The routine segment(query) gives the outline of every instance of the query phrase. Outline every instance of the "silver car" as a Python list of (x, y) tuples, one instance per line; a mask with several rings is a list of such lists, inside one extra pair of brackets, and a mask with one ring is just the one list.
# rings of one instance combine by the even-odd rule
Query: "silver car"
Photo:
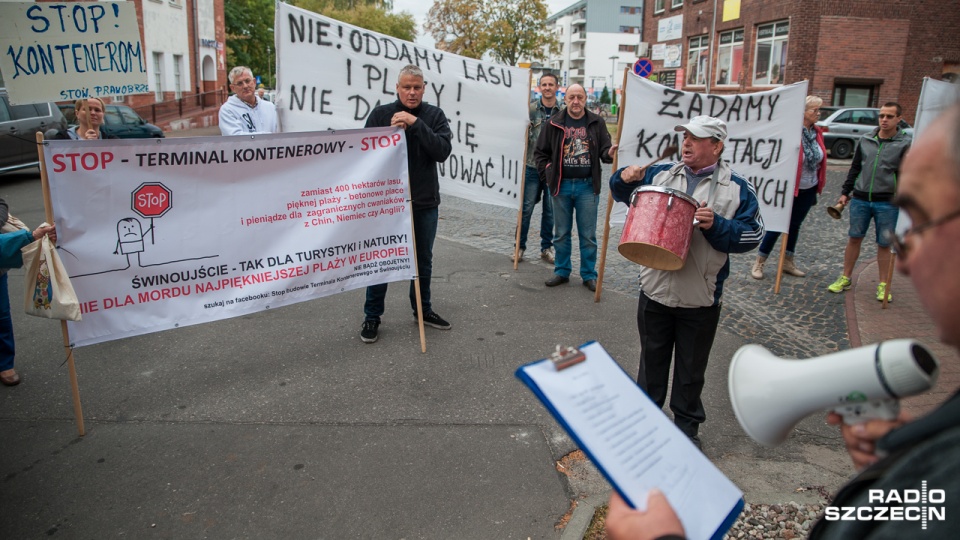
[(40, 132), (46, 133), (50, 130), (65, 130), (67, 126), (66, 120), (57, 106), (52, 103), (41, 103), (21, 105), (10, 105), (6, 90), (0, 87), (0, 173), (37, 166), (39, 161), (35, 133)]
[[(820, 119), (817, 123), (823, 130), (825, 145), (833, 158), (846, 159), (853, 155), (857, 142), (861, 136), (868, 133), (879, 126), (879, 108), (853, 108), (821, 107)], [(907, 133), (912, 135), (913, 130), (907, 122), (901, 120), (899, 126)]]

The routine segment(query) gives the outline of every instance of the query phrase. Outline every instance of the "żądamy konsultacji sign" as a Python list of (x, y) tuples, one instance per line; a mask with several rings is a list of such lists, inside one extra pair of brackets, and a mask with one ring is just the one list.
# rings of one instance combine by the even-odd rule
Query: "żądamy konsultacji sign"
[(12, 103), (17, 104), (134, 94), (148, 92), (145, 52), (141, 44), (135, 9), (133, 2), (0, 2), (0, 69)]
[(409, 204), (405, 138), (397, 127), (370, 130), (140, 141), (48, 141), (44, 154), (62, 259), (81, 303), (82, 321), (69, 323), (70, 339), (79, 346), (238, 316), (380, 283), (413, 279), (415, 271)]
[(438, 166), (441, 193), (489, 204), (519, 208), (519, 192), (525, 169), (524, 157), (526, 127), (529, 121), (529, 70), (476, 60), (429, 48), (353, 26), (280, 2), (276, 13), (275, 32), (277, 44), (278, 106), (284, 131), (361, 128), (373, 107), (395, 101), (396, 82), (400, 69), (410, 63), (423, 69), (426, 88), (423, 101), (440, 107), (448, 118), (453, 136), (453, 153)]
[[(733, 171), (745, 177), (755, 188), (766, 230), (784, 232), (788, 229), (794, 194), (801, 140), (802, 121), (807, 87), (806, 81), (766, 91), (747, 94), (715, 95), (681, 91), (652, 82), (632, 74), (628, 74), (618, 154), (618, 167), (650, 164), (671, 144), (681, 149), (667, 160), (679, 162), (684, 133), (674, 131), (674, 126), (687, 123), (693, 116), (704, 115), (718, 117), (727, 124), (728, 135), (722, 157), (729, 162)], [(623, 224), (626, 213), (625, 205), (617, 205), (610, 222)]]

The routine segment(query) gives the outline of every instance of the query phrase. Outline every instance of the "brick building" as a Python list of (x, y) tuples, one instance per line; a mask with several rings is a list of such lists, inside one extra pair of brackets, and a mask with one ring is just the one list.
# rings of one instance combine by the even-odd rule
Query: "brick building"
[[(650, 44), (655, 71), (661, 83), (686, 90), (720, 94), (758, 91), (807, 79), (810, 93), (822, 97), (827, 106), (878, 106), (889, 100), (903, 104), (905, 120), (913, 122), (923, 77), (950, 79), (960, 76), (960, 40), (955, 35), (960, 26), (960, 6), (956, 0), (806, 0), (745, 0), (740, 3), (739, 17), (723, 22), (723, 0), (647, 0), (644, 13), (643, 41)], [(714, 30), (714, 5), (717, 10)]]
[(128, 96), (118, 100), (134, 108), (146, 119), (159, 125), (165, 130), (215, 125), (218, 108), (226, 96), (217, 96), (215, 92), (226, 87), (226, 38), (224, 14), (224, 0), (132, 0), (136, 7), (151, 93)]

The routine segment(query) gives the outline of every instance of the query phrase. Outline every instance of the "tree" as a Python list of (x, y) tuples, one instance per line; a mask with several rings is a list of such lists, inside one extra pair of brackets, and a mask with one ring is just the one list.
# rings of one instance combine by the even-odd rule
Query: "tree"
[(496, 61), (509, 65), (515, 65), (522, 58), (540, 60), (545, 58), (545, 52), (558, 52), (559, 44), (555, 36), (545, 30), (548, 16), (547, 6), (543, 0), (488, 0), (488, 10), (491, 20), (487, 27), (488, 31), (486, 38), (488, 49)]
[(600, 104), (610, 104), (610, 93), (608, 87), (605, 85), (601, 93), (599, 100)]
[(274, 0), (229, 0), (224, 3), (224, 8), (228, 69), (238, 65), (250, 66), (255, 76), (259, 75), (266, 86), (273, 86), (273, 74), (268, 72), (273, 61), (274, 50)]
[[(227, 37), (227, 61), (229, 68), (239, 65), (249, 66), (256, 77), (260, 75), (263, 85), (274, 87), (276, 82), (272, 71), (275, 66), (274, 29), (275, 8), (274, 0), (225, 0), (224, 5), (225, 25)], [(393, 0), (293, 0), (294, 5), (352, 25), (412, 42), (416, 37), (416, 22), (410, 13), (391, 14)]]
[(478, 59), (487, 51), (486, 38), (487, 31), (485, 18), (482, 14), (485, 7), (485, 0), (436, 0), (428, 13), (425, 28), (435, 40), (438, 49), (448, 51), (452, 53)]
[(429, 12), (425, 28), (435, 40), (438, 48), (457, 54), (478, 59), (488, 52), (496, 61), (514, 66), (522, 57), (534, 60), (543, 59), (546, 52), (555, 52), (559, 47), (556, 37), (546, 30), (547, 8), (544, 0), (436, 0)]
[(384, 0), (292, 0), (294, 5), (355, 26), (408, 41), (416, 40), (417, 33), (417, 23), (411, 14), (405, 12), (398, 14), (390, 12), (393, 2)]

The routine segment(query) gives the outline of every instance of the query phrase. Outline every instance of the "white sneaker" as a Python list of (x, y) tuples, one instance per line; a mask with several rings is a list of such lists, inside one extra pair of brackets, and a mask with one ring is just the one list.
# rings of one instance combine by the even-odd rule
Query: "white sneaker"
[(516, 259), (513, 254), (510, 257), (511, 262), (522, 262), (524, 253), (525, 251), (524, 249), (520, 249), (517, 254)]
[(552, 247), (541, 251), (540, 258), (546, 262), (550, 264), (554, 264), (555, 260), (554, 251)]

